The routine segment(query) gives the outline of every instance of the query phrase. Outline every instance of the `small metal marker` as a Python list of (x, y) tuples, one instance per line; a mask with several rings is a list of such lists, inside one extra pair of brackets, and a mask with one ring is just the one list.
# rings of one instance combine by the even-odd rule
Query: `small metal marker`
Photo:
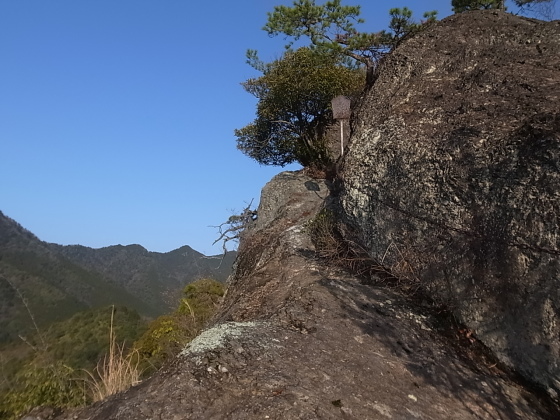
[(339, 121), (340, 127), (340, 133), (341, 157), (344, 153), (344, 133), (343, 129), (344, 125), (344, 120), (350, 120), (351, 111), (350, 106), (351, 102), (349, 98), (345, 96), (341, 95), (332, 99), (331, 103), (332, 107), (333, 114), (333, 118)]

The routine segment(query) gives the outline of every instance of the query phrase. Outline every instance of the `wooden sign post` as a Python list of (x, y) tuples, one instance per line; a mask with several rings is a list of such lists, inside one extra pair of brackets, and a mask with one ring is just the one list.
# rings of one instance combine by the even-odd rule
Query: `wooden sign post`
[(333, 114), (333, 118), (339, 121), (340, 127), (340, 137), (341, 153), (341, 157), (344, 153), (344, 120), (350, 120), (351, 111), (350, 106), (351, 102), (349, 98), (345, 96), (341, 95), (334, 98), (331, 102)]

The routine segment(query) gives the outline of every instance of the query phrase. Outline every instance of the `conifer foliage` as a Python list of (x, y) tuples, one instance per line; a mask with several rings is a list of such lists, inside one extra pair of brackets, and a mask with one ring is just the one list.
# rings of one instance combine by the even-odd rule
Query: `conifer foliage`
[[(505, 0), (452, 0), (451, 4), (454, 12), (459, 13), (472, 10), (495, 9), (506, 10), (506, 4)], [(556, 0), (513, 0), (513, 3), (520, 8), (520, 12), (528, 12), (533, 11), (537, 14), (543, 14), (537, 10), (531, 10), (536, 6), (549, 5), (553, 4)], [(550, 19), (550, 17), (542, 16), (543, 17)]]
[(249, 53), (255, 68), (260, 68), (264, 72), (261, 77), (250, 79), (242, 84), (245, 90), (259, 99), (256, 119), (244, 128), (235, 131), (238, 149), (261, 164), (282, 166), (297, 161), (304, 166), (325, 166), (330, 162), (330, 158), (325, 142), (324, 129), (333, 119), (329, 108), (331, 99), (339, 95), (355, 95), (364, 87), (363, 72), (359, 69), (342, 65), (339, 56), (315, 51), (309, 48), (301, 48), (295, 51), (287, 51), (282, 58), (271, 63), (264, 64)]
[(276, 6), (273, 12), (268, 13), (268, 23), (262, 28), (272, 36), (282, 35), (292, 40), (286, 47), (289, 47), (301, 38), (307, 38), (315, 50), (339, 53), (365, 66), (368, 79), (373, 78), (373, 73), (380, 59), (404, 38), (422, 28), (424, 24), (436, 21), (437, 11), (424, 12), (424, 21), (420, 23), (414, 22), (412, 11), (406, 7), (389, 9), (390, 21), (387, 30), (372, 32), (360, 30), (358, 26), (366, 22), (360, 16), (360, 6), (346, 6), (341, 4), (341, 0), (328, 1), (321, 5), (316, 4), (315, 0), (295, 0), (292, 6)]
[[(405, 38), (436, 19), (436, 11), (424, 13), (425, 20), (419, 24), (413, 20), (411, 10), (405, 7), (390, 9), (389, 29), (375, 32), (362, 31), (357, 28), (365, 22), (360, 17), (360, 6), (346, 6), (341, 4), (341, 0), (332, 0), (320, 5), (313, 0), (295, 0), (292, 6), (277, 6), (268, 15), (268, 20), (263, 29), (271, 36), (283, 35), (288, 40), (287, 51), (282, 58), (266, 64), (259, 59), (255, 50), (248, 50), (248, 63), (262, 73), (261, 77), (250, 79), (242, 84), (246, 91), (252, 94), (259, 100), (255, 120), (248, 125), (235, 131), (238, 149), (261, 164), (282, 166), (296, 161), (305, 167), (328, 170), (332, 162), (325, 136), (327, 128), (333, 121), (330, 107), (332, 98), (341, 95), (357, 97), (365, 86), (372, 83), (379, 60)], [(307, 39), (310, 45), (292, 51), (294, 42)]]

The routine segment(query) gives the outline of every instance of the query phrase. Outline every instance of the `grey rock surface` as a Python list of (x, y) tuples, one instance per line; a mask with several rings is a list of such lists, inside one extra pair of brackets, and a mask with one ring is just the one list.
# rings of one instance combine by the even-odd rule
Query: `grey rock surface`
[(553, 407), (546, 407), (535, 396), (507, 378), (484, 360), (467, 360), (442, 338), (434, 318), (410, 306), (404, 298), (390, 291), (365, 285), (348, 273), (332, 268), (314, 257), (314, 247), (307, 232), (308, 223), (322, 207), (329, 192), (324, 182), (311, 179), (300, 173), (282, 173), (265, 186), (259, 210), (259, 226), (240, 243), (238, 262), (222, 307), (212, 326), (191, 343), (174, 362), (140, 385), (88, 408), (59, 415), (56, 419), (93, 420), (128, 419), (360, 419), (553, 419), (559, 412)]
[(341, 201), (348, 221), (356, 227), (372, 258), (400, 277), (427, 290), (431, 296), (449, 306), (458, 319), (474, 330), (474, 335), (493, 350), (500, 360), (557, 396), (560, 389), (560, 28), (560, 21), (545, 22), (522, 18), (496, 11), (477, 11), (452, 16), (403, 43), (383, 63), (374, 86), (367, 92), (353, 119), (353, 129), (348, 152), (344, 159)]

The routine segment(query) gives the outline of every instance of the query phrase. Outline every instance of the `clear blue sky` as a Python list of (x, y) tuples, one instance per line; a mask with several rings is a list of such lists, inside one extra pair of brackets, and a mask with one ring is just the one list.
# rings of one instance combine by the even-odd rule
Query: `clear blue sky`
[[(218, 233), (210, 226), (219, 224), (254, 198), (257, 203), (262, 186), (281, 168), (259, 166), (236, 150), (233, 129), (243, 127), (254, 118), (255, 100), (239, 84), (256, 73), (245, 63), (246, 48), (258, 49), (265, 60), (276, 58), (282, 51), (283, 39), (271, 39), (261, 29), (274, 5), (291, 3), (278, 0), (199, 1), (171, 0), (0, 0), (0, 210), (46, 241), (62, 244), (79, 244), (92, 247), (138, 243), (152, 251), (166, 252), (187, 244), (206, 254), (221, 253), (220, 245), (211, 246)], [(420, 17), (423, 11), (437, 9), (442, 17), (451, 14), (450, 1), (403, 1), (363, 2), (364, 31), (386, 28), (388, 8), (408, 6)]]

